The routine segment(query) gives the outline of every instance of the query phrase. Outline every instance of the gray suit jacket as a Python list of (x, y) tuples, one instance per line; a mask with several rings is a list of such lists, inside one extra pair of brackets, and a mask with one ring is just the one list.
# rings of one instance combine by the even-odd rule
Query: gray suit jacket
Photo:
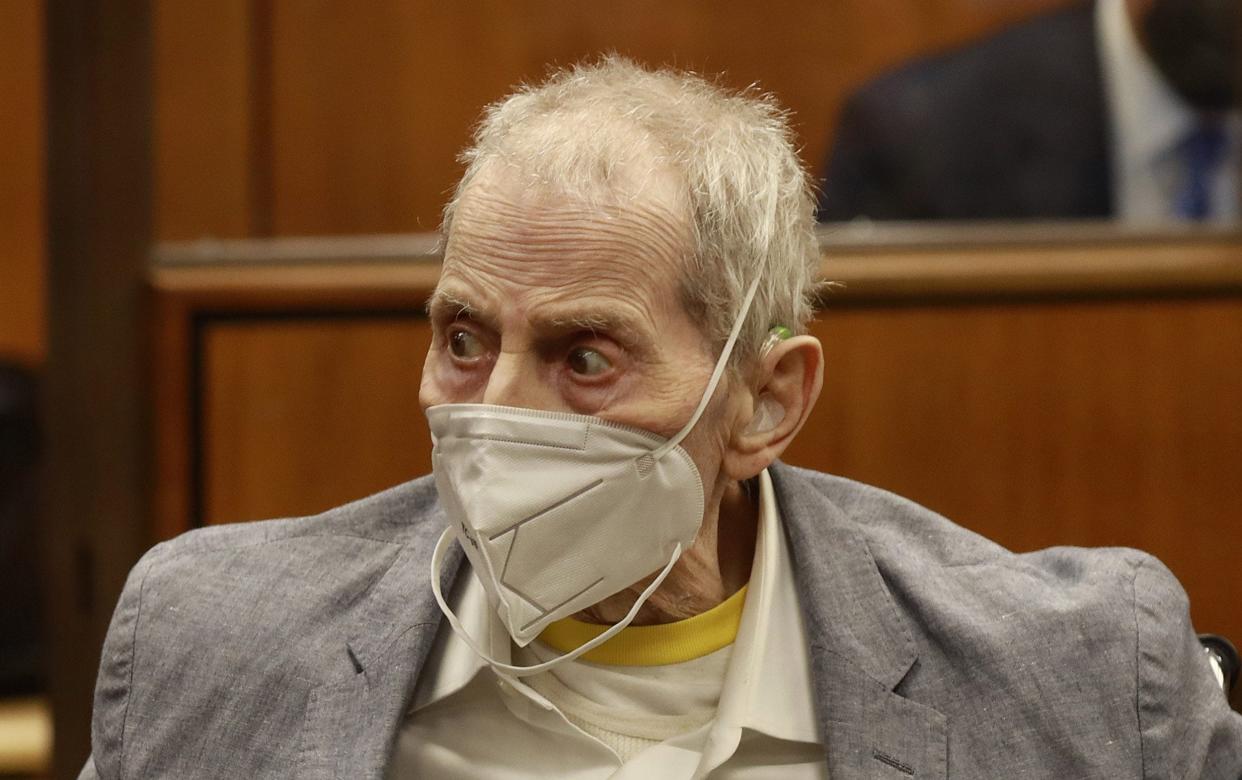
[[(778, 465), (771, 471), (791, 548), (806, 622), (828, 771), (831, 778), (1242, 778), (1242, 717), (1229, 710), (1192, 631), (1184, 593), (1168, 570), (1151, 557), (1131, 550), (1055, 549), (1017, 556), (902, 498), (843, 479)], [(155, 547), (133, 569), (116, 610), (102, 654), (93, 719), (93, 754), (83, 778), (219, 777), (379, 778), (442, 618), (427, 585), (431, 549), (444, 523), (431, 480), (424, 478), (316, 517), (202, 529)], [(444, 567), (445, 588), (459, 570), (460, 553)]]

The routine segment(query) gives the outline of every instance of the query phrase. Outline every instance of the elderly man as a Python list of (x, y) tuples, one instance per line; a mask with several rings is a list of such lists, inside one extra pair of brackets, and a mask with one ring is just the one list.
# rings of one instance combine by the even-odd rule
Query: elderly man
[(607, 60), (563, 72), (490, 108), (465, 159), (469, 166), (446, 212), (443, 275), (429, 306), (435, 339), (426, 359), (421, 396), (434, 434), (434, 475), (314, 518), (199, 530), (151, 550), (131, 574), (103, 651), (87, 777), (756, 778), (1238, 777), (1242, 770), (1242, 718), (1230, 712), (1188, 622), (1185, 596), (1166, 568), (1139, 552), (1062, 549), (1016, 556), (904, 500), (849, 481), (779, 465), (777, 458), (802, 426), (821, 388), (821, 345), (805, 333), (816, 265), (812, 198), (781, 112), (766, 98), (728, 93), (696, 77)]

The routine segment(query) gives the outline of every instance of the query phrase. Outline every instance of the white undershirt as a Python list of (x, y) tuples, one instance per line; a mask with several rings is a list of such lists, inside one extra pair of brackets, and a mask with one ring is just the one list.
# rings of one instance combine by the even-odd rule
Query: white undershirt
[[(1178, 146), (1195, 125), (1198, 113), (1168, 84), (1141, 46), (1130, 22), (1124, 0), (1096, 0), (1095, 30), (1102, 71), (1104, 90), (1112, 128), (1112, 165), (1115, 214), (1121, 220), (1138, 223), (1160, 223), (1177, 219), (1175, 201), (1186, 175), (1186, 164), (1177, 151)], [(1212, 222), (1230, 222), (1239, 218), (1239, 167), (1242, 163), (1242, 117), (1236, 109), (1225, 116), (1226, 151), (1211, 189)]]
[[(769, 475), (760, 475), (759, 526), (754, 559), (737, 636), (731, 645), (691, 661), (661, 666), (607, 666), (574, 660), (522, 681), (494, 672), (446, 627), (441, 629), (415, 693), (412, 709), (398, 736), (387, 778), (571, 778), (575, 780), (693, 778), (710, 776), (727, 780), (756, 780), (773, 776), (773, 763), (779, 763), (779, 777), (797, 780), (827, 777), (805, 634), (790, 558)], [(530, 663), (555, 652), (537, 643), (517, 652), (475, 576), (460, 577), (448, 600), (471, 635), (489, 639), (493, 656), (502, 662)]]
[[(625, 762), (647, 748), (710, 724), (716, 714), (732, 649), (731, 645), (701, 657), (679, 663), (657, 666), (611, 666), (571, 662), (523, 680), (536, 692), (553, 704), (572, 724), (611, 748)], [(559, 654), (539, 641), (526, 648), (515, 649), (514, 658), (521, 665), (531, 665), (554, 657)]]

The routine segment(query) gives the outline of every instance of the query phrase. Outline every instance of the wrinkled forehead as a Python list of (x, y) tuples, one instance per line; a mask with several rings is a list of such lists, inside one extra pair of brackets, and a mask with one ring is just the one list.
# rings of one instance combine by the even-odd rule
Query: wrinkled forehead
[(480, 191), (503, 196), (516, 206), (526, 205), (535, 208), (558, 206), (597, 211), (603, 215), (626, 210), (658, 212), (675, 218), (689, 228), (691, 218), (684, 177), (669, 164), (643, 149), (628, 149), (609, 159), (583, 159), (578, 164), (549, 162), (545, 164), (512, 156), (498, 157), (482, 163), (473, 179), (465, 186), (459, 197), (458, 212), (475, 200)]
[(492, 173), (473, 180), (461, 197), (447, 237), (442, 275), (430, 308), (455, 308), (488, 323), (522, 323), (550, 333), (565, 326), (602, 332), (626, 341), (636, 353), (652, 354), (662, 334), (697, 331), (686, 310), (686, 260), (691, 247), (687, 222), (672, 189), (654, 184), (632, 191), (600, 193), (590, 198), (540, 186), (520, 177)]
[(568, 186), (563, 182), (547, 181), (542, 175), (500, 160), (483, 166), (461, 192), (446, 242), (445, 270), (483, 244), (510, 242), (532, 248), (545, 248), (549, 251), (527, 253), (528, 262), (548, 262), (558, 266), (588, 259), (655, 267), (643, 269), (644, 274), (662, 270), (679, 281), (694, 250), (693, 230), (681, 177), (666, 166), (630, 162), (611, 172), (606, 180)]

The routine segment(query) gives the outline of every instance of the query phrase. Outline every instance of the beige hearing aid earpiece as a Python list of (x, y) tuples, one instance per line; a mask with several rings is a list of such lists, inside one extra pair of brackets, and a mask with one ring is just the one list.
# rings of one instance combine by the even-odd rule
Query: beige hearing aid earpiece
[(748, 424), (745, 433), (750, 434), (759, 433), (772, 430), (784, 419), (785, 409), (778, 401), (769, 394), (764, 394), (759, 398), (758, 406), (752, 419)]
[[(745, 433), (750, 434), (768, 431), (774, 428), (784, 419), (785, 409), (778, 401), (769, 394), (764, 394), (760, 398), (752, 420), (748, 423)], [(760, 359), (764, 358), (776, 344), (791, 337), (794, 333), (788, 328), (780, 324), (771, 328), (768, 336), (760, 350)]]

